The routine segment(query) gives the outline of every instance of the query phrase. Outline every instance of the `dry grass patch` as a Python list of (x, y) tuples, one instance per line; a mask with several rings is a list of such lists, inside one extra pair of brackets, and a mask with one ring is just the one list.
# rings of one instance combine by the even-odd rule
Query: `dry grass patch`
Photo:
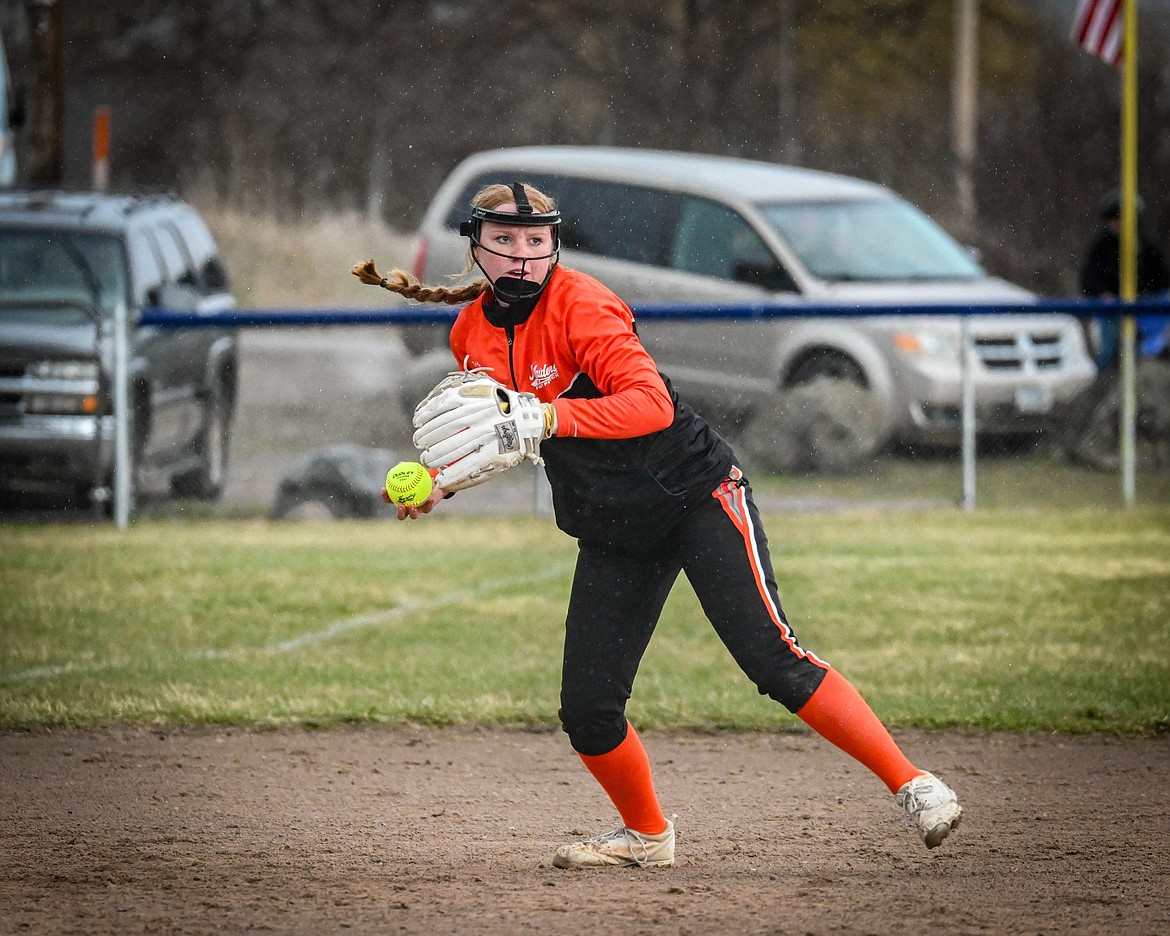
[(292, 308), (382, 308), (399, 300), (391, 294), (362, 285), (349, 271), (354, 263), (374, 256), (384, 271), (397, 266), (409, 267), (413, 251), (412, 237), (354, 212), (350, 212), (292, 222), (241, 211), (228, 205), (199, 205), (219, 244), (231, 275), (237, 301), (242, 308), (269, 309)]

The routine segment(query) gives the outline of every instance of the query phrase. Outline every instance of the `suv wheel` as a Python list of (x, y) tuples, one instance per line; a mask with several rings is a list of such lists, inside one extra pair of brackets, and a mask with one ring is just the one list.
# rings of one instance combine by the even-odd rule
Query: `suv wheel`
[(171, 482), (172, 492), (179, 497), (192, 497), (203, 500), (216, 500), (222, 495), (226, 480), (230, 428), (229, 421), (229, 405), (221, 389), (217, 387), (208, 396), (204, 402), (203, 423), (197, 443), (198, 465), (193, 469), (175, 476)]

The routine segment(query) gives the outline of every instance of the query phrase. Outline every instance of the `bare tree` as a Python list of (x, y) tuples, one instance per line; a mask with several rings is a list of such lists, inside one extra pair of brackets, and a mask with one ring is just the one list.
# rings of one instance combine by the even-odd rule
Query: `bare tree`
[(58, 186), (64, 179), (63, 116), (64, 106), (64, 62), (62, 48), (62, 29), (61, 6), (58, 0), (28, 0), (26, 7), (29, 22), (34, 68), (30, 94), (26, 157), (28, 180), (35, 186)]
[[(112, 184), (117, 187), (194, 187), (257, 209), (285, 213), (374, 208), (395, 227), (410, 228), (449, 168), (472, 151), (508, 145), (574, 143), (654, 147), (798, 161), (811, 167), (855, 174), (892, 185), (983, 250), (992, 269), (1037, 288), (1058, 290), (1068, 274), (1101, 192), (1116, 183), (1116, 76), (1067, 41), (1067, 9), (1053, 1), (1054, 22), (1042, 20), (1043, 6), (1003, 0), (866, 0), (716, 2), (712, 0), (358, 0), (341, 4), (320, 0), (103, 1), (65, 5), (61, 0), (25, 0), (22, 19), (46, 23), (33, 40), (8, 51), (31, 90), (38, 162), (68, 185), (88, 183), (90, 128), (95, 107), (109, 105), (113, 118)], [(1143, 8), (1140, 174), (1150, 228), (1170, 231), (1170, 78), (1159, 65), (1168, 41), (1150, 7)], [(978, 53), (969, 64), (980, 105), (966, 122), (970, 150), (956, 144), (952, 120), (956, 37), (954, 12), (962, 3), (977, 7)], [(970, 200), (956, 197), (956, 175), (970, 168)], [(54, 105), (62, 132), (48, 129)], [(0, 6), (0, 24), (13, 14)]]

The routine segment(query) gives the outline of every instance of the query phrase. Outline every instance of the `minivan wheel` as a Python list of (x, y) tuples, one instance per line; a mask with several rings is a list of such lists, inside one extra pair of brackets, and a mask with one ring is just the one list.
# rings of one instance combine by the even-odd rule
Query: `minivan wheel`
[(843, 352), (829, 349), (818, 349), (807, 355), (790, 370), (785, 381), (785, 387), (795, 387), (810, 383), (819, 378), (826, 378), (845, 381), (867, 389), (869, 384), (864, 371), (860, 364)]
[(222, 392), (217, 388), (205, 399), (202, 425), (197, 443), (198, 464), (195, 468), (175, 476), (171, 481), (172, 493), (179, 497), (190, 497), (209, 501), (218, 499), (222, 495), (226, 480), (230, 429), (228, 404)]

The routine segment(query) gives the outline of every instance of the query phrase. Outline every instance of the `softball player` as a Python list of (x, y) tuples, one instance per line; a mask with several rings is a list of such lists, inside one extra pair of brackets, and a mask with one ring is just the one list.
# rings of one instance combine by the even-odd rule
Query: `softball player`
[[(460, 227), (485, 278), (462, 288), (423, 287), (399, 270), (382, 279), (369, 263), (359, 277), (412, 298), (466, 304), (449, 334), (451, 351), (462, 370), (487, 372), (531, 418), (517, 420), (545, 463), (558, 527), (578, 540), (579, 551), (566, 621), (559, 718), (573, 748), (616, 806), (622, 823), (610, 834), (558, 847), (553, 862), (559, 868), (672, 865), (675, 857), (675, 829), (659, 805), (646, 752), (625, 711), (639, 665), (675, 579), (684, 572), (720, 638), (752, 682), (822, 736), (868, 767), (884, 782), (927, 847), (937, 847), (958, 824), (963, 813), (955, 795), (940, 779), (912, 765), (851, 683), (800, 643), (782, 609), (765, 535), (749, 484), (727, 442), (680, 399), (637, 338), (632, 311), (598, 280), (558, 265), (560, 214), (549, 197), (529, 185), (490, 185), (473, 198), (471, 218)], [(458, 464), (428, 463), (441, 446), (431, 445), (422, 461), (438, 471), (436, 488), (425, 505), (398, 509), (399, 520), (430, 512), (449, 492)], [(419, 429), (424, 439), (434, 437), (436, 420)]]

